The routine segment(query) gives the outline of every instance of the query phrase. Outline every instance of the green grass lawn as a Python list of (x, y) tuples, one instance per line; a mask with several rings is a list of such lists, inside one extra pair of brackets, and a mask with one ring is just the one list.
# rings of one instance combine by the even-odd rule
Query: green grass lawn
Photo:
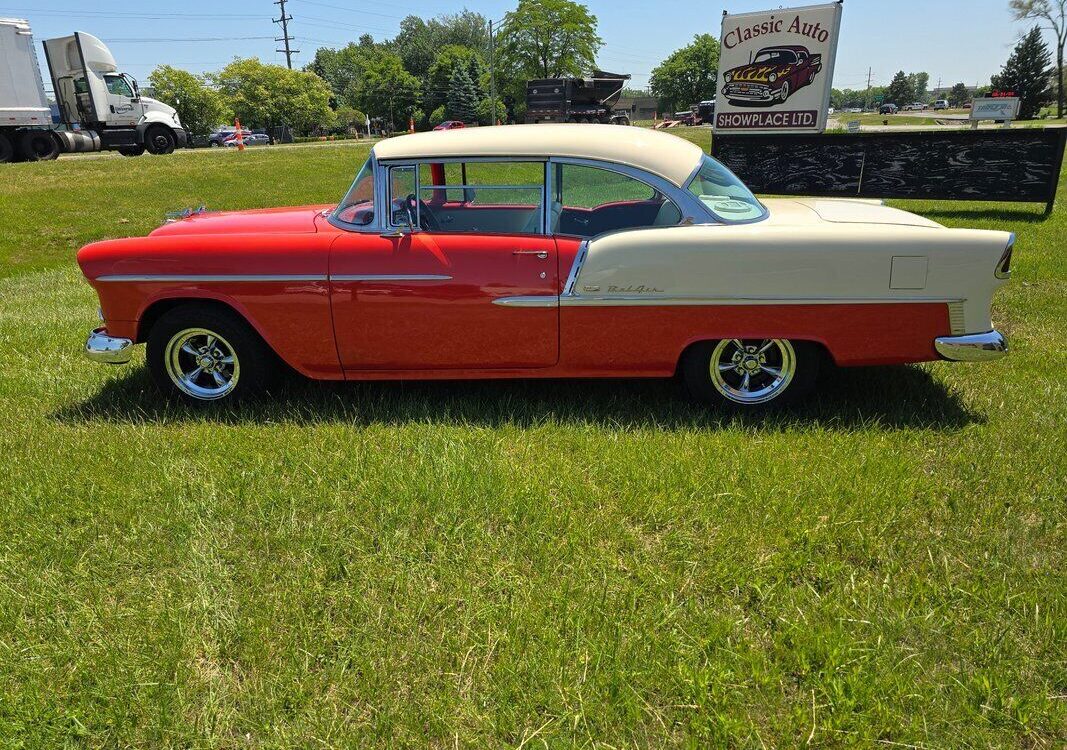
[(79, 353), (98, 304), (73, 262), (84, 241), (142, 233), (157, 225), (166, 211), (190, 205), (231, 208), (337, 200), (366, 154), (363, 145), (9, 164), (0, 169), (0, 503), (0, 746), (33, 748), (598, 747), (1063, 747), (1067, 740), (1067, 347), (1067, 210), (1002, 204), (899, 203), (945, 224), (1017, 231), (1013, 281), (995, 298), (995, 323), (1011, 337), (1012, 355), (992, 365), (939, 364), (832, 372), (815, 399), (790, 411), (766, 417), (729, 417), (692, 406), (670, 382), (323, 384), (291, 381), (271, 400), (212, 415), (159, 401), (139, 360), (121, 369), (91, 365)]

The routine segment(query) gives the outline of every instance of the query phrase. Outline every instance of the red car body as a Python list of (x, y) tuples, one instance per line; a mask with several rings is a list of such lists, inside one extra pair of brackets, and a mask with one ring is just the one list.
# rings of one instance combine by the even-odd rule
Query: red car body
[(444, 121), (432, 129), (436, 131), (460, 129), (466, 127), (465, 123), (461, 121)]

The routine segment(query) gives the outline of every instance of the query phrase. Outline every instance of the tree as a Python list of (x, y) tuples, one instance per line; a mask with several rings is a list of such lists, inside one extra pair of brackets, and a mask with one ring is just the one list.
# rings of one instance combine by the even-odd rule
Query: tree
[(219, 125), (230, 120), (231, 114), (222, 96), (216, 91), (208, 86), (203, 77), (163, 64), (154, 69), (148, 79), (154, 97), (174, 107), (177, 111), (182, 125), (190, 134), (201, 135), (209, 133)]
[(717, 74), (719, 63), (719, 43), (711, 34), (697, 34), (691, 44), (674, 52), (651, 72), (650, 89), (668, 112), (680, 107), (687, 107), (702, 100), (714, 98), (716, 92)]
[(948, 94), (947, 99), (951, 107), (961, 107), (971, 100), (971, 95), (964, 82), (959, 82), (952, 87)]
[(1012, 91), (1020, 98), (1019, 119), (1031, 119), (1035, 117), (1042, 105), (1051, 99), (1051, 55), (1047, 46), (1043, 40), (1040, 28), (1035, 26), (1016, 46), (999, 74), (993, 76), (991, 82), (994, 90)]
[(420, 80), (404, 69), (401, 58), (396, 53), (385, 51), (368, 60), (361, 79), (352, 85), (345, 95), (353, 104), (373, 118), (380, 118), (394, 126), (398, 123), (406, 124), (408, 117), (418, 105), (421, 94)]
[(314, 128), (329, 128), (333, 121), (333, 113), (330, 107), (331, 89), (325, 81), (312, 72), (292, 70), (280, 65), (263, 64), (257, 58), (237, 59), (212, 76), (219, 90), (244, 126), (257, 127), (287, 125), (298, 133), (308, 133)]
[(353, 104), (343, 97), (361, 77), (369, 59), (381, 51), (381, 46), (376, 44), (370, 36), (364, 35), (359, 44), (351, 43), (340, 49), (320, 48), (316, 51), (314, 59), (306, 68), (326, 81), (333, 92), (336, 105)]
[(460, 66), (454, 69), (449, 86), (446, 108), (449, 119), (461, 121), (465, 123), (475, 123), (478, 119), (478, 98), (476, 90), (465, 67)]
[(426, 108), (432, 109), (444, 103), (447, 99), (453, 74), (459, 68), (467, 70), (472, 82), (477, 86), (481, 71), (480, 55), (476, 50), (458, 45), (445, 45), (438, 52), (429, 70), (424, 90)]
[(891, 103), (901, 107), (913, 101), (913, 91), (910, 83), (905, 73), (901, 69), (893, 78), (890, 84), (886, 89), (884, 96), (883, 103)]
[(603, 42), (597, 34), (597, 20), (584, 5), (567, 0), (520, 0), (516, 9), (506, 14), (499, 40), (498, 52), (501, 67), (515, 80), (525, 83), (526, 79), (576, 77), (593, 69), (596, 54)]
[(1048, 26), (1043, 27), (1054, 32), (1056, 40), (1057, 63), (1056, 67), (1057, 89), (1057, 117), (1063, 117), (1065, 105), (1063, 85), (1064, 81), (1064, 49), (1067, 42), (1067, 0), (1010, 0), (1009, 6), (1016, 20), (1031, 19), (1042, 21)]
[(480, 14), (472, 11), (465, 10), (458, 14), (444, 15), (426, 21), (414, 15), (406, 17), (401, 21), (399, 34), (386, 45), (400, 57), (406, 70), (422, 80), (427, 79), (431, 67), (439, 51), (447, 45), (456, 45), (483, 52), (488, 49), (488, 20)]
[(344, 133), (355, 133), (362, 129), (365, 129), (366, 115), (357, 109), (350, 107), (344, 106), (337, 109), (335, 116), (336, 127), (339, 132)]
[(925, 72), (914, 73), (908, 74), (907, 78), (911, 87), (912, 101), (926, 104), (928, 95), (929, 74)]
[[(493, 100), (489, 97), (485, 97), (479, 101), (477, 109), (478, 118), (478, 122), (483, 125), (495, 125), (494, 116)], [(501, 121), (506, 121), (507, 117), (507, 113), (505, 103), (498, 97), (496, 101), (495, 114), (496, 120)]]

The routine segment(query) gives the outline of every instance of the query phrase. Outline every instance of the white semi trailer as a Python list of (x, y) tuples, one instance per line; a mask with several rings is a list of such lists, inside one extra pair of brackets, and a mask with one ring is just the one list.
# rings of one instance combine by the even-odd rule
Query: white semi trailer
[(174, 108), (140, 93), (136, 81), (118, 69), (114, 57), (100, 39), (83, 32), (43, 42), (59, 115), (56, 123), (46, 95), (29, 24), (26, 20), (0, 18), (0, 162), (55, 159), (61, 152), (116, 150), (130, 157), (144, 153), (165, 154), (187, 143), (187, 135)]

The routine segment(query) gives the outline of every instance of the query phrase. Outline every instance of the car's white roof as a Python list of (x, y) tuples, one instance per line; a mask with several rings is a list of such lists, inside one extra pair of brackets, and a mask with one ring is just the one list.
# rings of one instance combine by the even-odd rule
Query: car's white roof
[(419, 133), (390, 138), (375, 145), (373, 152), (379, 160), (472, 157), (563, 157), (592, 159), (631, 166), (659, 176), (681, 187), (697, 166), (703, 152), (697, 145), (670, 134), (640, 127), (584, 124), (540, 124), (476, 127)]

